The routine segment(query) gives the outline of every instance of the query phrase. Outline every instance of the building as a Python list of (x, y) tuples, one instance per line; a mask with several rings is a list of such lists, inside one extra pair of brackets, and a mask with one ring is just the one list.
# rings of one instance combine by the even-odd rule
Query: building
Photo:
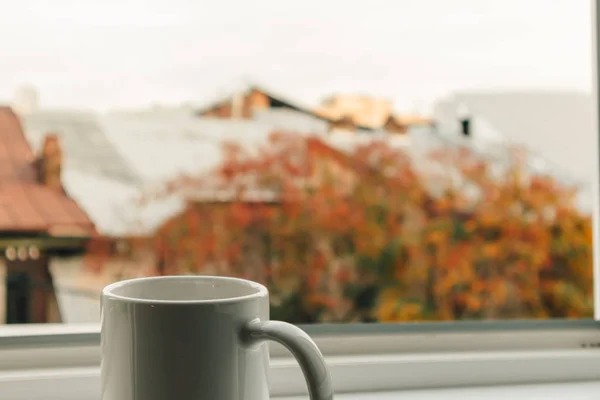
[(354, 126), (374, 130), (382, 130), (394, 134), (406, 134), (412, 128), (416, 126), (431, 126), (432, 120), (424, 117), (413, 115), (400, 115), (394, 112), (392, 103), (387, 99), (370, 96), (360, 95), (335, 95), (324, 100), (323, 103), (314, 109), (315, 114), (337, 122), (334, 126), (350, 127)]
[(226, 119), (255, 119), (256, 115), (268, 111), (275, 111), (292, 112), (326, 125), (328, 131), (341, 132), (351, 132), (362, 131), (366, 132), (383, 131), (390, 133), (403, 134), (407, 133), (409, 128), (416, 125), (429, 125), (431, 121), (422, 117), (410, 116), (402, 117), (393, 113), (392, 104), (386, 99), (381, 99), (369, 96), (349, 95), (338, 95), (327, 98), (322, 104), (315, 107), (302, 103), (263, 85), (251, 84), (237, 89), (199, 108), (197, 114), (202, 117), (206, 117)]
[(529, 154), (530, 167), (535, 171), (550, 174), (567, 183), (577, 185), (581, 191), (579, 201), (581, 206), (591, 210), (593, 199), (593, 188), (598, 180), (598, 140), (597, 136), (595, 102), (590, 94), (571, 91), (484, 91), (480, 92), (458, 92), (439, 101), (434, 108), (434, 117), (440, 135), (451, 141), (462, 140), (462, 144), (467, 144), (496, 157), (501, 157), (510, 145), (522, 146)]
[(140, 204), (141, 197), (152, 198), (152, 194), (166, 182), (183, 176), (207, 173), (222, 162), (222, 144), (233, 140), (247, 149), (256, 149), (265, 142), (273, 131), (284, 131), (317, 137), (329, 146), (348, 152), (354, 145), (384, 138), (397, 146), (405, 147), (410, 145), (410, 135), (389, 135), (384, 131), (371, 131), (357, 130), (352, 136), (342, 132), (330, 132), (328, 122), (311, 114), (284, 107), (256, 110), (252, 119), (220, 118), (185, 112), (115, 112), (104, 114), (77, 111), (41, 110), (22, 117), (25, 136), (30, 146), (38, 152), (43, 146), (47, 132), (55, 132), (63, 150), (61, 169), (61, 179), (65, 192), (84, 209), (97, 230), (87, 254), (61, 261), (61, 268), (54, 269), (53, 278), (57, 287), (57, 294), (66, 322), (88, 322), (97, 321), (99, 310), (98, 296), (103, 286), (116, 280), (145, 274), (158, 262), (149, 254), (134, 254), (123, 246), (127, 243), (149, 237), (168, 220), (181, 214), (186, 208), (189, 200), (185, 195), (176, 194)]
[(276, 109), (280, 108), (292, 110), (303, 113), (311, 113), (310, 108), (297, 101), (291, 99), (284, 95), (267, 88), (263, 85), (250, 84), (239, 87), (226, 95), (209, 102), (197, 110), (197, 114), (202, 117), (228, 118), (235, 119), (252, 119), (254, 112), (267, 109)]
[[(83, 251), (71, 257), (58, 260), (60, 267), (51, 268), (56, 291), (64, 322), (97, 322), (100, 314), (100, 293), (104, 286), (117, 280), (142, 274), (147, 261), (142, 255), (132, 259), (124, 243), (151, 230), (155, 224), (170, 215), (171, 207), (178, 208), (178, 202), (144, 208), (138, 207), (136, 202), (143, 192), (145, 173), (151, 174), (165, 166), (159, 162), (147, 161), (145, 165), (157, 168), (150, 171), (140, 170), (135, 162), (146, 159), (137, 150), (145, 150), (140, 144), (136, 145), (124, 138), (125, 144), (130, 145), (133, 160), (125, 158), (106, 131), (114, 132), (114, 136), (129, 135), (131, 129), (136, 132), (147, 130), (147, 117), (135, 115), (120, 123), (121, 117), (117, 115), (104, 117), (94, 113), (71, 110), (42, 110), (22, 117), (24, 133), (30, 146), (34, 149), (41, 149), (49, 131), (55, 133), (63, 148), (61, 179), (65, 192), (83, 208), (95, 226), (97, 233)], [(139, 135), (132, 134), (132, 140), (140, 140)], [(131, 123), (141, 118), (142, 125)], [(151, 157), (157, 157), (156, 153), (147, 154)], [(160, 173), (155, 177), (160, 180)]]
[(52, 270), (61, 268), (61, 263), (85, 252), (86, 241), (95, 234), (95, 227), (84, 211), (65, 192), (61, 183), (61, 171), (62, 153), (56, 136), (50, 135), (45, 138), (36, 157), (26, 140), (18, 117), (10, 108), (2, 107), (0, 113), (0, 322), (11, 323), (28, 323), (59, 322), (63, 320), (57, 300)]

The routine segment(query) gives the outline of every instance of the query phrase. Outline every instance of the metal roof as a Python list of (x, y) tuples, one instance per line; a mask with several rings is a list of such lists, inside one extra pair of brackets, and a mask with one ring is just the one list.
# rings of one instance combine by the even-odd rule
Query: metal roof
[[(233, 140), (252, 148), (267, 138), (272, 129), (269, 125), (251, 121), (237, 121), (201, 118), (185, 115), (122, 114), (94, 115), (98, 130), (81, 130), (80, 135), (96, 135), (99, 131), (111, 148), (111, 154), (118, 154), (122, 161), (118, 164), (126, 173), (138, 177), (134, 182), (119, 179), (123, 176), (113, 169), (105, 169), (101, 164), (94, 168), (88, 168), (69, 160), (73, 157), (79, 159), (77, 152), (65, 152), (67, 161), (62, 176), (65, 189), (88, 213), (101, 233), (114, 236), (150, 233), (165, 220), (183, 209), (184, 199), (180, 197), (170, 197), (144, 205), (138, 203), (144, 194), (151, 193), (158, 185), (182, 175), (194, 175), (208, 171), (221, 163), (221, 142)], [(106, 158), (98, 158), (95, 163), (111, 162)]]
[(44, 137), (49, 133), (56, 133), (67, 156), (64, 167), (106, 176), (125, 182), (136, 182), (138, 178), (122, 156), (118, 152), (105, 135), (98, 116), (94, 113), (70, 111), (38, 111), (22, 118), (25, 135), (36, 153), (40, 148)]
[(84, 209), (95, 224), (98, 231), (105, 235), (114, 236), (131, 235), (148, 233), (161, 223), (163, 218), (167, 218), (178, 212), (183, 205), (179, 202), (172, 200), (168, 201), (154, 202), (149, 206), (141, 206), (138, 201), (142, 196), (142, 190), (135, 186), (126, 184), (110, 178), (73, 170), (68, 170), (63, 173), (63, 180), (65, 189), (74, 200)]
[(327, 133), (329, 123), (312, 115), (283, 108), (279, 108), (277, 109), (268, 109), (255, 111), (252, 118), (256, 121), (267, 124), (275, 130), (279, 130), (295, 132), (314, 133)]
[[(37, 120), (37, 131), (29, 132), (28, 137), (39, 141), (42, 137), (37, 132), (49, 130), (41, 127), (55, 126), (54, 131), (63, 137), (66, 147), (64, 154), (66, 159), (62, 177), (65, 190), (84, 208), (101, 232), (108, 235), (144, 234), (152, 231), (165, 220), (180, 211), (184, 204), (183, 196), (154, 201), (143, 207), (137, 201), (145, 194), (151, 193), (157, 186), (182, 175), (196, 175), (209, 172), (222, 162), (222, 143), (232, 140), (248, 149), (257, 149), (264, 144), (272, 132), (278, 130), (295, 132), (299, 134), (316, 135), (332, 146), (344, 151), (351, 151), (354, 145), (378, 138), (405, 146), (410, 138), (393, 135), (386, 135), (382, 132), (328, 133), (327, 128), (323, 122), (304, 113), (291, 110), (279, 109), (259, 112), (254, 120), (229, 120), (214, 118), (202, 118), (184, 113), (112, 113), (103, 115), (66, 113), (60, 115), (60, 124), (50, 125), (51, 117), (28, 118), (31, 128)], [(90, 151), (83, 143), (93, 147), (93, 141), (103, 148), (98, 152)], [(67, 133), (60, 132), (61, 127), (65, 127)]]
[(124, 157), (145, 184), (152, 184), (181, 175), (190, 174), (206, 171), (219, 164), (221, 160), (221, 144), (226, 141), (234, 140), (240, 144), (252, 146), (265, 140), (273, 129), (271, 125), (249, 120), (228, 120), (192, 117), (129, 117), (105, 117), (102, 123), (106, 133), (115, 147)]

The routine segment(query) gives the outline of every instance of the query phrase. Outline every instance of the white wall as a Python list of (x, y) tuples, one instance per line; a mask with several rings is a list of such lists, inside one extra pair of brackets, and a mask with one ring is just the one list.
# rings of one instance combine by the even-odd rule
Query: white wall
[[(95, 323), (100, 321), (100, 299), (101, 283), (94, 285), (84, 279), (85, 274), (86, 276), (84, 261), (82, 257), (53, 257), (49, 263), (49, 268), (52, 275), (57, 300), (63, 324), (64, 323)], [(84, 292), (89, 292), (91, 295), (83, 295)], [(92, 297), (96, 293), (96, 298)]]

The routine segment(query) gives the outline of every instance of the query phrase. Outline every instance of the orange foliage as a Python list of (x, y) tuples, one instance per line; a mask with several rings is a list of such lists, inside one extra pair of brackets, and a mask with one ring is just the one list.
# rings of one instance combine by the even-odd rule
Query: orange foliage
[[(224, 161), (217, 174), (224, 186), (234, 193), (233, 199), (197, 202), (183, 215), (167, 224), (155, 235), (162, 255), (168, 253), (171, 270), (247, 277), (266, 284), (272, 294), (272, 316), (294, 322), (345, 321), (392, 321), (533, 318), (579, 318), (592, 316), (592, 220), (573, 205), (574, 191), (548, 176), (533, 176), (526, 171), (523, 154), (517, 152), (500, 173), (490, 162), (465, 148), (434, 152), (426, 163), (443, 166), (441, 175), (418, 172), (411, 157), (378, 141), (360, 147), (347, 156), (305, 137), (278, 133), (259, 152), (247, 153), (233, 143), (224, 148)], [(202, 179), (189, 179), (198, 189), (207, 188)]]

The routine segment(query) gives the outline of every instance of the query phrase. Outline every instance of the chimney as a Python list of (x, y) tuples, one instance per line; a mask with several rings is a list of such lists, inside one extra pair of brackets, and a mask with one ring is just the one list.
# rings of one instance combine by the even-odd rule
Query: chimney
[(471, 114), (468, 108), (464, 104), (460, 104), (458, 108), (457, 112), (460, 125), (460, 130), (462, 135), (466, 137), (472, 136), (472, 119)]
[(61, 179), (62, 153), (58, 137), (56, 134), (48, 134), (44, 140), (38, 162), (38, 176), (41, 183), (46, 186), (54, 190), (63, 191)]
[(243, 117), (243, 108), (245, 100), (245, 92), (241, 91), (236, 91), (233, 96), (232, 101), (232, 106), (231, 117), (233, 119), (239, 119)]

